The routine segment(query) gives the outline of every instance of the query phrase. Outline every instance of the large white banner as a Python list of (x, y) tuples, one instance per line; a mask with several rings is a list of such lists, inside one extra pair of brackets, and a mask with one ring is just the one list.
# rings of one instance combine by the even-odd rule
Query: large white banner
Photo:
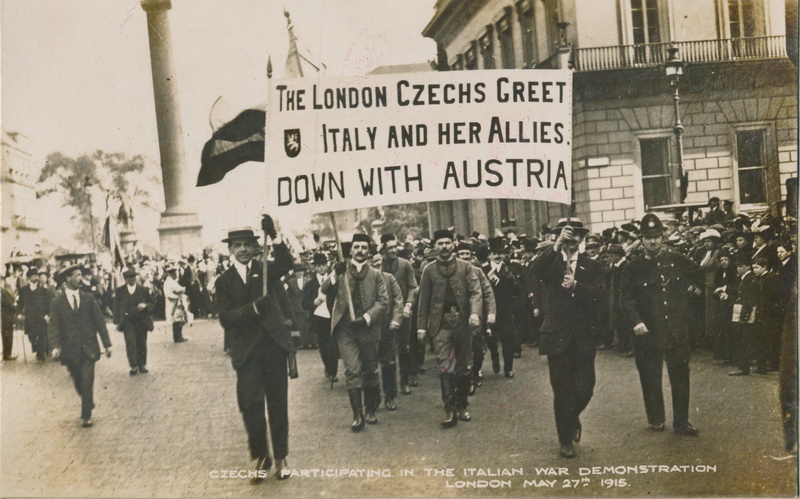
[(270, 81), (266, 136), (266, 161), (269, 174), (268, 201), (274, 211), (306, 209), (316, 213), (372, 206), (431, 201), (480, 198), (512, 198), (569, 203), (571, 199), (572, 75), (568, 70), (490, 70), (379, 75), (348, 78), (299, 78)]

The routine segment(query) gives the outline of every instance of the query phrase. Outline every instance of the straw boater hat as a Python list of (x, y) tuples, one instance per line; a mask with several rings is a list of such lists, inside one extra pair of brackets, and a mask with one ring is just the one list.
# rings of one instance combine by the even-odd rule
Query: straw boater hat
[(252, 228), (246, 227), (242, 227), (238, 228), (234, 228), (229, 230), (226, 238), (221, 241), (224, 243), (229, 243), (235, 240), (240, 240), (242, 239), (255, 241), (258, 240), (259, 236), (255, 234)]

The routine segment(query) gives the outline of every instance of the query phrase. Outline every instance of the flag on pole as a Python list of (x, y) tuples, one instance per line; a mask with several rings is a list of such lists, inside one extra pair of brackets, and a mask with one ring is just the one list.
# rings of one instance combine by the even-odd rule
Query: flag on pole
[[(201, 156), (201, 165), (196, 185), (199, 187), (214, 184), (222, 180), (226, 174), (238, 166), (249, 161), (264, 162), (266, 111), (262, 109), (248, 109), (243, 111), (232, 120), (213, 131), (211, 139), (205, 144)], [(286, 78), (297, 77), (326, 70), (325, 65), (314, 61), (306, 49), (300, 48), (289, 13), (284, 11), (287, 21), (287, 28), (289, 36), (289, 48), (284, 72)]]
[(106, 204), (107, 209), (102, 236), (102, 244), (110, 250), (112, 257), (112, 265), (115, 269), (125, 267), (125, 258), (123, 254), (122, 249), (119, 245), (119, 239), (116, 228), (116, 224), (112, 216), (109, 200), (107, 197)]

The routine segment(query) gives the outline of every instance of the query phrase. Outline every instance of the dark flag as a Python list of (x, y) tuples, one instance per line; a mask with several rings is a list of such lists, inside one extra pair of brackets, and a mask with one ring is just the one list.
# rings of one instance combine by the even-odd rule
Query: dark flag
[(212, 134), (212, 138), (205, 144), (201, 156), (201, 165), (196, 185), (199, 187), (213, 184), (222, 180), (226, 174), (241, 164), (249, 161), (264, 162), (265, 132), (266, 114), (264, 110), (252, 109), (246, 109), (231, 121), (221, 127)]

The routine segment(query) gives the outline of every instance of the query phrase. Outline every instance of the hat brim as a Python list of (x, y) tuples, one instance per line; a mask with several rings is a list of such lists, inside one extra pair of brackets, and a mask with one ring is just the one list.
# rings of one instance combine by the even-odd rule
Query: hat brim
[[(570, 226), (573, 230), (573, 232), (584, 237), (588, 234), (589, 234), (590, 230), (588, 228), (582, 227), (576, 227)], [(563, 229), (565, 227), (560, 227), (552, 229), (551, 233), (555, 235), (559, 235)]]
[(242, 235), (244, 236), (235, 236), (226, 238), (221, 241), (221, 242), (225, 243), (229, 243), (234, 241), (243, 240), (258, 241), (260, 237), (256, 235), (252, 236), (246, 236)]

